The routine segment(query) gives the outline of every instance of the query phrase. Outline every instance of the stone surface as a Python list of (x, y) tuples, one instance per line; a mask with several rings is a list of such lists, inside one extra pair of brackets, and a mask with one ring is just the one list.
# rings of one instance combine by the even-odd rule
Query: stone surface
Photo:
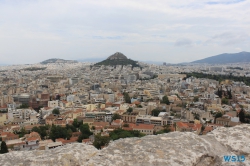
[[(98, 165), (109, 166), (138, 165), (147, 166), (156, 165), (154, 166), (169, 165), (202, 166), (208, 166), (213, 165), (217, 166), (222, 165), (250, 165), (250, 125), (240, 125), (235, 127), (225, 128), (224, 127), (217, 129), (205, 136), (200, 136), (187, 132), (174, 132), (166, 134), (148, 136), (141, 138), (131, 138), (121, 139), (110, 143), (109, 146), (101, 150), (97, 150), (92, 146), (81, 144), (73, 144), (51, 150), (45, 151), (11, 152), (7, 154), (0, 155), (0, 166), (15, 165), (61, 165), (65, 166), (70, 165), (75, 165), (93, 166)], [(245, 162), (224, 162), (223, 155), (245, 155)]]

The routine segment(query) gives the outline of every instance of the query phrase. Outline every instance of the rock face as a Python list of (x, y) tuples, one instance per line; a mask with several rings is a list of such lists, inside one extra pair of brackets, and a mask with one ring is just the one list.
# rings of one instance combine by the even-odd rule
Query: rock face
[[(209, 166), (213, 165), (217, 166), (224, 165), (243, 165), (247, 166), (250, 165), (250, 125), (241, 125), (236, 127), (226, 128), (223, 127), (215, 130), (207, 135), (203, 136), (199, 136), (192, 133), (186, 132), (185, 133), (177, 132), (159, 135), (148, 136), (141, 138), (133, 138), (121, 139), (113, 142), (107, 147), (101, 150), (97, 150), (92, 146), (81, 144), (74, 144), (46, 151), (11, 152), (6, 154), (0, 155), (0, 165), (5, 166), (20, 165), (24, 166), (29, 165), (70, 165), (77, 166), (75, 165), (93, 166), (97, 165), (110, 166), (136, 165), (149, 166), (154, 165), (159, 166), (172, 165), (177, 166), (181, 165), (190, 166)], [(224, 155), (232, 155), (236, 156), (243, 155), (245, 156), (245, 162), (224, 162)]]
[(114, 60), (123, 59), (127, 59), (127, 57), (123, 54), (119, 52), (116, 52), (116, 53), (112, 55), (107, 58), (109, 60)]

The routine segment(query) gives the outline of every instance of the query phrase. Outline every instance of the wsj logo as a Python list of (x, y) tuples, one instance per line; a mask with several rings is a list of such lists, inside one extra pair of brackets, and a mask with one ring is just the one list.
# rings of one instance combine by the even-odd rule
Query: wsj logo
[(230, 155), (232, 156), (226, 156), (225, 154), (224, 159), (224, 161), (227, 162), (244, 162), (245, 160), (245, 156), (244, 155), (238, 156)]

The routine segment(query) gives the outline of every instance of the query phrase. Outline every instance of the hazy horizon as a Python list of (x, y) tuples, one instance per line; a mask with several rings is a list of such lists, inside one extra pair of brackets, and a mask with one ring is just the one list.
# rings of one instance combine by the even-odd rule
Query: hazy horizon
[(189, 62), (224, 53), (235, 53), (245, 51), (250, 52), (250, 2), (245, 0), (218, 0), (214, 1), (200, 0), (187, 0), (182, 2), (171, 0), (166, 2), (162, 0), (151, 1), (145, 0), (134, 1), (130, 0), (126, 1), (94, 1), (77, 0), (73, 1), (57, 0), (12, 1), (0, 0), (0, 49), (0, 64), (27, 64), (38, 63), (47, 59), (54, 58), (59, 58), (69, 60), (74, 60), (96, 58), (106, 58), (116, 52), (121, 52), (129, 58), (136, 60), (149, 61), (160, 61), (168, 63), (176, 63)]

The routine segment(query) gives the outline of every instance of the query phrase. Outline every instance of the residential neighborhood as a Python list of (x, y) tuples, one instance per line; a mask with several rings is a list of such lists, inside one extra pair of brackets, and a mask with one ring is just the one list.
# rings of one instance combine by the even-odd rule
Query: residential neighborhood
[[(234, 71), (234, 76), (249, 76), (242, 70), (226, 66), (203, 66), (199, 65), (187, 66), (151, 65), (144, 63), (139, 64), (143, 67), (121, 66), (94, 66), (90, 63), (60, 63), (5, 66), (0, 68), (0, 133), (1, 141), (5, 141), (9, 151), (24, 151), (37, 149), (44, 150), (78, 142), (90, 145), (95, 145), (95, 139), (104, 137), (108, 140), (99, 147), (107, 147), (110, 140), (134, 136), (140, 137), (148, 135), (153, 135), (171, 132), (192, 132), (198, 135), (205, 135), (219, 127), (230, 127), (250, 122), (250, 88), (244, 80), (240, 82), (231, 80), (219, 80), (207, 78), (200, 78), (193, 76), (187, 77), (193, 73), (199, 73), (217, 75), (225, 75)], [(127, 134), (117, 134), (118, 130)], [(59, 131), (64, 134), (55, 135)], [(241, 67), (248, 69), (247, 65)]]

